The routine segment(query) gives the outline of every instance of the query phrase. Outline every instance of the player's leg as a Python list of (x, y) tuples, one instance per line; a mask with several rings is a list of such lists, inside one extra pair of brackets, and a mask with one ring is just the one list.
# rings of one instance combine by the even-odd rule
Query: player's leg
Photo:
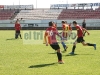
[(68, 47), (66, 45), (63, 41), (61, 43), (64, 49), (64, 51), (66, 51)]
[(17, 38), (17, 34), (15, 30), (15, 40)]
[(18, 31), (16, 31), (15, 35), (15, 39), (19, 38), (18, 37)]
[(20, 35), (20, 39), (22, 39), (21, 34)]
[(62, 58), (62, 54), (60, 50), (61, 49), (57, 49), (57, 51), (58, 63), (62, 63), (61, 64), (63, 63)]
[(73, 44), (72, 51), (73, 52), (69, 53), (73, 55), (74, 54), (77, 42), (76, 40)]
[(73, 55), (75, 51), (76, 45), (76, 44), (81, 42), (81, 38), (79, 36), (76, 41), (73, 43), (72, 51), (73, 52), (69, 53)]
[(80, 37), (80, 41), (83, 45), (84, 46), (93, 46), (96, 51), (96, 44), (86, 43), (85, 44), (85, 39), (84, 41), (83, 37)]
[(96, 50), (96, 44), (88, 43), (82, 42), (83, 46), (90, 46), (94, 47), (94, 50)]
[(53, 49), (57, 51), (58, 63), (63, 64), (62, 58), (62, 54), (60, 50), (60, 45), (59, 47), (58, 43), (55, 43), (50, 45)]
[(22, 39), (21, 34), (19, 29), (19, 33), (20, 39)]
[(61, 43), (64, 49), (64, 51), (66, 51), (68, 47), (67, 46), (64, 42), (65, 39), (64, 38), (62, 39), (61, 37)]

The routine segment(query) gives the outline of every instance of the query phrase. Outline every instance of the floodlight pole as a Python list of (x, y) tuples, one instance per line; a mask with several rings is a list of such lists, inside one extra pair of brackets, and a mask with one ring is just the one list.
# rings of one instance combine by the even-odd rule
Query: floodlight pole
[(36, 9), (37, 7), (37, 0), (36, 1)]
[(68, 0), (66, 0), (67, 6), (67, 10), (68, 8)]
[(20, 0), (19, 1), (19, 6), (20, 4)]

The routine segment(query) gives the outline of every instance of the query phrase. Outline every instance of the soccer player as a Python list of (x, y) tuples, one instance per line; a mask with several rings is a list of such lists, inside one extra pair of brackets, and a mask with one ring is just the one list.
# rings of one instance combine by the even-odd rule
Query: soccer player
[(78, 25), (76, 21), (73, 21), (73, 25), (76, 27), (77, 31), (77, 36), (78, 36), (76, 41), (75, 41), (73, 45), (72, 52), (69, 54), (74, 54), (77, 42), (78, 43), (82, 43), (84, 47), (85, 46), (90, 46), (94, 47), (95, 51), (96, 49), (96, 44), (86, 43), (85, 44), (85, 40), (83, 38), (83, 30), (87, 32), (88, 36), (89, 34), (89, 33), (86, 29), (81, 27), (81, 26)]
[(68, 36), (70, 37), (72, 33), (72, 29), (71, 24), (70, 22), (69, 27)]
[(63, 64), (62, 57), (62, 53), (61, 55), (59, 44), (57, 43), (56, 36), (57, 35), (61, 37), (58, 33), (57, 29), (54, 27), (52, 26), (54, 26), (54, 22), (50, 21), (52, 22), (49, 22), (49, 26), (46, 30), (44, 37), (46, 44), (47, 47), (49, 43), (50, 45), (53, 49), (57, 51), (58, 63)]
[(21, 28), (21, 26), (19, 22), (19, 19), (17, 19), (15, 23), (15, 32), (16, 30), (15, 35), (15, 39), (17, 39), (20, 34), (20, 39), (22, 39), (20, 32)]
[[(84, 18), (82, 25), (82, 27), (86, 29), (86, 23)], [(83, 31), (83, 36), (85, 36), (86, 31)]]
[[(64, 49), (64, 53), (66, 51), (67, 47), (65, 43), (64, 44), (64, 40), (65, 39), (61, 38), (61, 43)], [(55, 28), (57, 28), (57, 24), (54, 23), (53, 26)], [(58, 34), (63, 37), (62, 31), (61, 33)]]
[(62, 21), (62, 23), (63, 35), (64, 38), (67, 38), (67, 33), (69, 29), (69, 26), (66, 21)]
[[(68, 25), (66, 21), (62, 21), (62, 30), (63, 28), (62, 34), (63, 32), (62, 36), (67, 39), (69, 36), (70, 38), (71, 32), (72, 34), (72, 29), (70, 25)], [(63, 46), (65, 52), (66, 51), (68, 47), (66, 45), (63, 40), (62, 43)]]

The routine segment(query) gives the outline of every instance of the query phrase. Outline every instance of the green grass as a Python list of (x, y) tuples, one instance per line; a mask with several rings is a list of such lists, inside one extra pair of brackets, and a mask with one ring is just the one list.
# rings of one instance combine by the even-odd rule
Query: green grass
[[(92, 47), (84, 47), (80, 44), (77, 44), (76, 53), (78, 55), (71, 56), (67, 54), (70, 52), (71, 52), (72, 44), (68, 44), (68, 51), (66, 53), (62, 53), (63, 55), (63, 59), (65, 63), (66, 64), (58, 64), (57, 62), (57, 58), (56, 54), (53, 53), (56, 52), (49, 47), (51, 46), (48, 46), (48, 47), (41, 43), (42, 44), (23, 44), (23, 39), (19, 39), (15, 40), (10, 38), (14, 38), (14, 31), (0, 31), (0, 75), (100, 75), (100, 41), (100, 33), (99, 29), (98, 31), (94, 30), (96, 31), (89, 31), (91, 35), (85, 37), (86, 42), (95, 43), (97, 44), (97, 50), (93, 50), (95, 49)], [(63, 49), (61, 45), (60, 45), (62, 52), (63, 50)]]

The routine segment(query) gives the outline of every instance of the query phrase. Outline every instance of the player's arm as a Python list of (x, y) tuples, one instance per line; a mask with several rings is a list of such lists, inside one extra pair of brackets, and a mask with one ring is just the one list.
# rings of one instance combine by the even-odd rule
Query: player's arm
[(86, 31), (89, 36), (90, 33), (84, 28), (83, 27), (83, 31)]
[(47, 37), (48, 33), (46, 32), (45, 32), (44, 36), (44, 40), (47, 47), (48, 46)]
[(57, 34), (61, 39), (62, 37), (58, 32)]
[(59, 33), (57, 29), (56, 28), (56, 32), (57, 36), (59, 36), (62, 40), (62, 37)]

